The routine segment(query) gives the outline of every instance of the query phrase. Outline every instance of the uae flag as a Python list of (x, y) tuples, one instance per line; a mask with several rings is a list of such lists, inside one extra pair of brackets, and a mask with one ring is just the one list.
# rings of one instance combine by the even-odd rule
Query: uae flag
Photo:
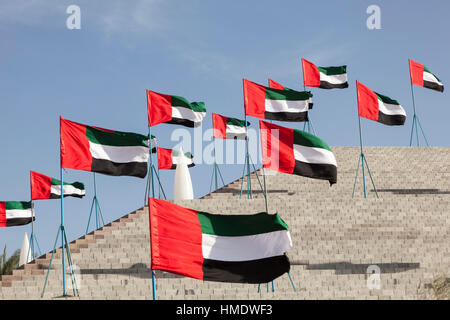
[(264, 168), (285, 173), (294, 174), (311, 178), (328, 180), (331, 185), (337, 182), (337, 165), (335, 157), (329, 146), (323, 141), (317, 137), (304, 131), (287, 128), (263, 121), (260, 121), (260, 132), (262, 148), (263, 164)]
[(410, 75), (412, 84), (427, 88), (441, 92), (444, 92), (444, 87), (441, 81), (436, 75), (432, 73), (423, 65), (410, 59), (409, 58)]
[(116, 131), (89, 126), (66, 120), (61, 117), (60, 122), (61, 166), (64, 168), (96, 172), (116, 176), (133, 176), (143, 178), (147, 175), (147, 164), (149, 156), (149, 136), (133, 133)]
[[(176, 169), (177, 165), (180, 161), (179, 157), (180, 153), (179, 150), (162, 148), (158, 147), (158, 168), (161, 169)], [(194, 163), (193, 161), (193, 157), (191, 153), (187, 152), (188, 153), (184, 153), (184, 157), (183, 162), (187, 164), (188, 167), (192, 167), (196, 165)]]
[[(293, 90), (288, 88), (287, 88), (282, 85), (279, 83), (271, 79), (268, 79), (270, 89), (271, 88), (283, 90)], [(308, 106), (310, 110), (311, 109), (313, 108), (313, 104), (312, 99), (311, 97), (308, 102)], [(307, 91), (310, 93), (312, 92)], [(311, 95), (312, 97), (312, 94)]]
[(375, 92), (357, 81), (357, 94), (358, 102), (359, 116), (382, 123), (386, 125), (404, 125), (406, 118), (406, 112), (397, 101), (388, 97)]
[(267, 87), (260, 85), (245, 79), (243, 79), (245, 111), (246, 115), (265, 119), (283, 121), (291, 121), (295, 122), (308, 121), (308, 116), (309, 102), (312, 95), (311, 93), (306, 91), (300, 92), (292, 90), (284, 90)]
[[(50, 199), (57, 199), (61, 198), (61, 181), (39, 173), (30, 170), (31, 199), (31, 200)], [(85, 189), (84, 184), (80, 182), (68, 183), (63, 182), (63, 189), (64, 197), (70, 196), (75, 197), (81, 198), (85, 196)]]
[[(227, 117), (214, 113), (212, 114), (213, 122), (214, 138), (219, 139), (246, 139), (246, 130), (245, 121), (239, 119)], [(247, 126), (251, 125), (247, 121)]]
[(278, 214), (259, 213), (255, 214), (239, 214), (221, 215), (201, 212), (176, 205), (167, 201), (149, 198), (152, 269), (161, 270), (201, 280), (242, 283), (267, 283), (290, 271), (290, 263), (285, 253), (293, 247), (288, 227)]
[(324, 89), (343, 88), (348, 88), (346, 66), (318, 67), (312, 63), (302, 58), (302, 64), (304, 85), (310, 87), (315, 87)]
[(34, 219), (32, 211), (32, 202), (12, 201), (0, 201), (0, 227), (9, 227), (25, 225), (31, 223)]
[(148, 118), (149, 127), (162, 123), (176, 124), (188, 127), (196, 127), (200, 126), (206, 114), (205, 104), (202, 102), (188, 102), (185, 98), (178, 96), (157, 93), (149, 90), (147, 90)]

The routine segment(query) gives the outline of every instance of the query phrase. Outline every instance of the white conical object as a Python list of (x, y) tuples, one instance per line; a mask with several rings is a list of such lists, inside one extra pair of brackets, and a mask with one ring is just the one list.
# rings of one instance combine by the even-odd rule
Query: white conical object
[(29, 263), (31, 260), (31, 252), (29, 252), (29, 250), (30, 246), (28, 237), (26, 232), (25, 232), (21, 250), (20, 255), (19, 262), (19, 266)]
[(182, 148), (180, 146), (177, 162), (177, 164), (174, 181), (174, 201), (183, 200), (190, 200), (194, 199), (192, 182), (187, 164), (187, 160), (184, 155)]

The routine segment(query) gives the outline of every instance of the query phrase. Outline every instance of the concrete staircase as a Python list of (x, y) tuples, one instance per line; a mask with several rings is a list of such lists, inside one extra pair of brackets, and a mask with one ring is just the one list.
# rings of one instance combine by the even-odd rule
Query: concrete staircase
[[(257, 285), (205, 282), (156, 271), (158, 299), (434, 299), (431, 280), (442, 273), (450, 274), (450, 148), (366, 147), (365, 154), (379, 194), (378, 199), (367, 177), (368, 199), (363, 198), (360, 172), (354, 199), (352, 193), (359, 148), (353, 147), (334, 147), (334, 151), (338, 162), (338, 183), (330, 187), (327, 181), (314, 180), (292, 175), (266, 173), (269, 212), (278, 212), (290, 227), (294, 247), (288, 254), (292, 264), (290, 274), (296, 288), (295, 292), (287, 275), (281, 277), (269, 285), (262, 284), (259, 293)], [(71, 243), (72, 260), (75, 264), (79, 283), (80, 299), (152, 299), (150, 260), (148, 210), (144, 208), (131, 213), (118, 220)], [(252, 174), (252, 199), (247, 199), (246, 182), (242, 198), (240, 194), (241, 180), (236, 181), (200, 199), (180, 202), (180, 205), (213, 213), (251, 213), (265, 211), (265, 204), (256, 175)], [(51, 252), (7, 275), (2, 277), (0, 284), (0, 299), (40, 299)], [(44, 299), (60, 298), (62, 291), (61, 249), (58, 249), (52, 266)], [(368, 280), (378, 277), (367, 273), (370, 265), (380, 269), (380, 286), (368, 288)], [(66, 281), (70, 289), (70, 276)]]

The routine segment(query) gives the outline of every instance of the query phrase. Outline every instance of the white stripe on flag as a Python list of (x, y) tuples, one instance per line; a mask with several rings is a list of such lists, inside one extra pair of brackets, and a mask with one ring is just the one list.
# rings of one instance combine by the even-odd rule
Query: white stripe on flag
[[(65, 185), (63, 186), (64, 190), (64, 195), (85, 195), (85, 190), (78, 189), (71, 185)], [(60, 185), (51, 185), (51, 193), (57, 195), (61, 196), (61, 190)]]
[(6, 217), (7, 219), (22, 218), (28, 218), (32, 217), (32, 210), (30, 209), (14, 209), (10, 210), (5, 210), (6, 212)]
[(444, 85), (432, 74), (428, 72), (424, 71), (423, 74), (423, 80), (426, 81), (436, 83), (442, 86)]
[(194, 122), (201, 122), (207, 113), (203, 112), (196, 112), (190, 109), (182, 107), (176, 107), (172, 106), (172, 118), (183, 119), (188, 120)]
[(399, 105), (390, 104), (384, 103), (383, 102), (381, 99), (378, 99), (379, 105), (379, 111), (386, 115), (401, 115), (406, 116), (406, 113), (404, 109)]
[(147, 162), (149, 157), (149, 148), (142, 146), (112, 146), (102, 145), (91, 142), (89, 142), (90, 146), (90, 151), (93, 158), (97, 159), (108, 160), (112, 162), (118, 163), (141, 162)]
[(329, 82), (327, 83), (334, 84), (342, 84), (346, 82), (347, 82), (347, 75), (346, 73), (338, 75), (327, 75), (321, 72), (320, 73), (320, 81)]
[(226, 134), (229, 135), (245, 135), (246, 133), (246, 128), (244, 127), (233, 125), (226, 124)]
[(272, 100), (266, 99), (265, 102), (265, 111), (268, 112), (290, 112), (292, 113), (307, 112), (309, 108), (309, 105), (308, 100), (300, 100), (296, 101), (284, 100)]
[(269, 257), (278, 256), (283, 254), (292, 248), (292, 242), (289, 231), (281, 230), (256, 235), (231, 237), (227, 236), (219, 236), (206, 234), (202, 234), (202, 250), (204, 258), (223, 261), (244, 261), (260, 259)]
[(294, 144), (293, 146), (294, 156), (295, 160), (308, 163), (317, 164), (331, 164), (337, 167), (337, 163), (334, 154), (330, 151), (322, 148), (308, 147), (300, 145)]

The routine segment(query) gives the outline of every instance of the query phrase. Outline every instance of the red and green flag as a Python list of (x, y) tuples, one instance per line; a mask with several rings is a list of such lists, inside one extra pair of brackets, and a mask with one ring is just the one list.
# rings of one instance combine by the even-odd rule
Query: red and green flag
[[(176, 169), (178, 164), (180, 160), (180, 151), (175, 149), (170, 149), (158, 147), (158, 169)], [(183, 154), (183, 163), (187, 164), (188, 167), (192, 167), (196, 165), (195, 164), (191, 153), (188, 152)]]
[(319, 138), (309, 133), (299, 130), (284, 127), (263, 121), (260, 121), (260, 132), (262, 151), (263, 166), (268, 169), (281, 172), (303, 176), (316, 179), (328, 180), (331, 185), (337, 182), (337, 163), (334, 154), (328, 145)]
[(64, 168), (96, 172), (116, 176), (133, 176), (143, 178), (147, 175), (147, 164), (149, 157), (149, 136), (133, 133), (116, 131), (95, 127), (89, 126), (66, 120), (61, 117), (60, 120), (61, 166)]
[(206, 114), (205, 102), (190, 102), (183, 97), (172, 95), (163, 94), (147, 90), (148, 118), (148, 125), (153, 126), (162, 123), (176, 124), (188, 127), (196, 127), (200, 126)]
[[(293, 90), (291, 89), (290, 89), (271, 79), (268, 79), (269, 87), (271, 88), (283, 90)], [(308, 104), (309, 109), (311, 109), (313, 108), (312, 95), (311, 93), (311, 98), (309, 99)], [(307, 91), (310, 93), (312, 92)]]
[(406, 112), (397, 101), (386, 96), (373, 91), (364, 85), (357, 81), (357, 93), (359, 116), (382, 123), (386, 125), (404, 125), (406, 118)]
[(9, 227), (25, 225), (30, 223), (35, 220), (32, 209), (32, 204), (30, 200), (29, 202), (23, 201), (0, 201), (0, 227)]
[[(246, 124), (244, 120), (228, 117), (213, 113), (212, 118), (214, 134), (214, 138), (219, 139), (246, 139)], [(250, 124), (247, 120), (247, 128)]]
[(201, 280), (242, 283), (267, 283), (290, 271), (290, 263), (285, 253), (293, 247), (288, 227), (278, 214), (269, 214), (265, 212), (254, 214), (212, 214), (182, 207), (167, 201), (151, 198), (149, 202), (152, 269), (165, 271)]
[[(31, 200), (50, 199), (61, 199), (61, 181), (50, 177), (43, 174), (32, 171), (30, 171), (31, 198)], [(85, 188), (84, 184), (80, 182), (69, 183), (63, 182), (63, 189), (64, 197), (70, 196), (75, 197), (81, 198), (85, 196)]]
[(341, 66), (319, 67), (307, 60), (302, 58), (302, 62), (303, 76), (304, 86), (322, 88), (322, 89), (347, 88), (348, 86), (347, 73), (346, 66)]
[(412, 84), (441, 92), (444, 92), (444, 87), (440, 79), (434, 74), (426, 67), (424, 65), (409, 59), (410, 75)]
[(292, 90), (286, 90), (276, 89), (260, 85), (245, 79), (243, 79), (245, 111), (246, 115), (264, 119), (283, 121), (288, 121), (299, 122), (308, 120), (309, 99), (312, 97), (312, 93), (306, 91), (300, 92)]

